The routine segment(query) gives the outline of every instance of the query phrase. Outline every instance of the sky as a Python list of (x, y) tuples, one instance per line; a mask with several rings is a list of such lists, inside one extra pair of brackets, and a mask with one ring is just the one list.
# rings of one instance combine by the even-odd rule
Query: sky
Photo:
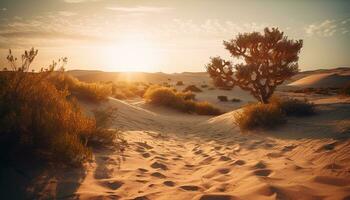
[(226, 59), (230, 59), (230, 55), (222, 44), (223, 40), (233, 39), (239, 33), (261, 31), (266, 27), (277, 27), (281, 30), (291, 39), (303, 39), (304, 45), (300, 54), (299, 66), (302, 71), (323, 68), (346, 67), (350, 66), (350, 1), (344, 0), (295, 0), (291, 1), (283, 0), (235, 0), (122, 0), (0, 0), (0, 66), (7, 66), (6, 57), (10, 48), (19, 57), (24, 50), (34, 47), (40, 51), (32, 66), (35, 70), (47, 66), (54, 60), (64, 57), (68, 57), (67, 69), (81, 69), (111, 71), (132, 71), (163, 72), (168, 73), (190, 71), (205, 71), (204, 67), (211, 56), (220, 56)]

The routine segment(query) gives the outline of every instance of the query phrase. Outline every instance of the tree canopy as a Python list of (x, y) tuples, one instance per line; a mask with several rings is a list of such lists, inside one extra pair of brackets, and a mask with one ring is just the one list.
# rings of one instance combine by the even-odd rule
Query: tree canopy
[(239, 34), (236, 38), (229, 41), (224, 41), (223, 44), (230, 54), (240, 62), (234, 65), (231, 61), (227, 61), (219, 57), (212, 57), (210, 63), (206, 65), (206, 69), (216, 86), (226, 88), (232, 88), (237, 86), (244, 90), (248, 91), (258, 100), (264, 103), (268, 103), (269, 98), (271, 97), (277, 86), (283, 83), (287, 79), (294, 75), (299, 71), (298, 66), (299, 53), (303, 45), (303, 40), (290, 40), (277, 28), (265, 28), (263, 33), (257, 32)]

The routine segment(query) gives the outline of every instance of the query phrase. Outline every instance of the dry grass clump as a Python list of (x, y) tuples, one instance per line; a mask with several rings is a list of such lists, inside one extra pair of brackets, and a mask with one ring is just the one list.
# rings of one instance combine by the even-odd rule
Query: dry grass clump
[(234, 117), (235, 119), (235, 123), (243, 130), (249, 130), (259, 128), (273, 128), (279, 125), (283, 124), (287, 121), (286, 116), (309, 116), (315, 114), (315, 108), (314, 104), (310, 103), (305, 99), (303, 100), (287, 98), (282, 98), (272, 97), (269, 104), (255, 103), (257, 104), (251, 104), (243, 108), (242, 112), (236, 113)]
[(112, 96), (117, 99), (123, 100), (127, 99), (131, 99), (137, 97), (143, 97), (144, 94), (146, 89), (145, 88), (149, 87), (149, 86), (145, 84), (141, 84), (136, 82), (119, 82), (117, 83), (112, 83)]
[(286, 122), (285, 116), (284, 114), (278, 106), (274, 104), (266, 104), (259, 103), (255, 104), (251, 104), (243, 108), (241, 112), (239, 112), (234, 115), (235, 123), (239, 126), (241, 130), (250, 130), (258, 128), (273, 128)]
[(177, 81), (176, 85), (179, 86), (180, 86), (184, 85), (183, 81)]
[(306, 99), (300, 100), (301, 99), (289, 98), (281, 98), (273, 97), (270, 102), (271, 104), (275, 104), (280, 108), (282, 112), (288, 116), (309, 116), (315, 114), (315, 108), (314, 104), (310, 102)]
[(187, 91), (196, 92), (201, 92), (203, 91), (196, 86), (194, 85), (190, 85), (186, 87), (183, 91), (184, 92), (189, 92)]
[(223, 102), (227, 102), (228, 100), (227, 96), (226, 96), (220, 95), (222, 96), (217, 96), (218, 100)]
[(241, 102), (242, 100), (238, 98), (232, 98), (231, 101), (234, 102)]
[(200, 115), (217, 115), (223, 113), (218, 109), (212, 105), (206, 102), (199, 102), (193, 101), (194, 97), (192, 93), (186, 93), (178, 92), (174, 89), (160, 86), (152, 86), (145, 92), (144, 98), (148, 101), (153, 104), (160, 105), (172, 108), (183, 112), (192, 113), (196, 113)]
[(12, 71), (0, 72), (0, 158), (0, 162), (14, 163), (26, 158), (33, 158), (44, 161), (56, 162), (72, 165), (80, 165), (91, 157), (91, 151), (88, 145), (93, 141), (113, 141), (115, 134), (103, 132), (99, 127), (99, 123), (92, 117), (85, 116), (74, 98), (70, 97), (68, 89), (59, 89), (51, 80), (51, 75), (53, 71), (53, 67), (47, 70), (36, 73), (28, 72), (29, 66), (34, 59), (37, 53), (33, 48), (22, 56), (23, 59), (22, 66), (16, 67), (16, 60), (10, 52), (8, 59), (10, 63), (13, 67)]
[(66, 74), (63, 72), (57, 72), (50, 75), (49, 80), (60, 90), (62, 90), (66, 88), (71, 94), (79, 99), (84, 100), (95, 102), (100, 102), (106, 100), (112, 93), (112, 89), (110, 85), (102, 83), (88, 83), (82, 82), (75, 78), (70, 75)]

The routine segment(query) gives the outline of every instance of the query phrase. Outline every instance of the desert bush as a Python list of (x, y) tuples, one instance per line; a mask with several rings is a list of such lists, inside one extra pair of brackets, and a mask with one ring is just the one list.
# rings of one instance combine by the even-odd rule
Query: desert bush
[(232, 98), (231, 101), (234, 102), (241, 102), (241, 99), (236, 98)]
[(190, 85), (186, 87), (183, 91), (184, 92), (190, 91), (193, 92), (201, 92), (203, 91), (196, 86), (194, 85)]
[(288, 116), (307, 116), (315, 114), (315, 108), (314, 104), (310, 102), (306, 99), (302, 100), (293, 98), (280, 98), (275, 97), (271, 98), (271, 104), (274, 104), (280, 108), (282, 112)]
[(195, 113), (199, 114), (200, 115), (218, 115), (222, 114), (222, 111), (219, 109), (215, 107), (211, 104), (207, 102), (196, 102), (195, 105)]
[(95, 102), (100, 102), (106, 100), (112, 93), (112, 89), (110, 85), (111, 84), (97, 83), (88, 83), (82, 82), (75, 78), (63, 72), (57, 72), (50, 75), (49, 80), (60, 90), (67, 88), (67, 89), (71, 94), (79, 99), (84, 100)]
[(197, 95), (192, 92), (177, 92), (177, 95), (181, 97), (185, 100), (195, 100), (195, 96)]
[(217, 96), (218, 100), (223, 102), (227, 102), (228, 100), (227, 96)]
[[(33, 158), (44, 161), (56, 162), (73, 165), (80, 165), (91, 157), (91, 151), (88, 145), (91, 138), (105, 138), (107, 134), (101, 134), (97, 126), (95, 118), (86, 116), (81, 110), (75, 98), (69, 97), (69, 92), (67, 88), (59, 89), (51, 80), (52, 68), (35, 73), (28, 72), (30, 64), (34, 59), (37, 53), (33, 48), (22, 56), (23, 62), (22, 66), (18, 67), (14, 67), (12, 71), (2, 72), (0, 74), (0, 162), (16, 162), (23, 158)], [(16, 60), (10, 52), (8, 59), (12, 66), (16, 66)]]
[(244, 107), (241, 112), (237, 112), (234, 116), (235, 122), (240, 128), (242, 130), (250, 130), (258, 128), (273, 128), (286, 122), (285, 116), (284, 114), (278, 106), (279, 105), (273, 104), (267, 104), (257, 103), (255, 104), (251, 104)]
[(137, 97), (143, 97), (144, 94), (146, 89), (146, 88), (150, 87), (148, 85), (144, 84), (129, 82), (119, 82), (117, 83), (113, 83), (112, 86), (112, 96), (118, 99), (124, 100), (125, 99), (129, 99)]
[(221, 113), (221, 111), (210, 104), (206, 102), (197, 102), (189, 99), (194, 97), (192, 93), (186, 93), (178, 92), (174, 89), (158, 86), (150, 86), (143, 97), (148, 101), (153, 104), (160, 105), (172, 108), (183, 112), (192, 113), (196, 113), (202, 115), (216, 115)]
[(179, 86), (180, 86), (184, 85), (183, 81), (177, 81), (176, 85)]
[(209, 86), (207, 84), (203, 84), (202, 86), (201, 84), (201, 88), (207, 88)]

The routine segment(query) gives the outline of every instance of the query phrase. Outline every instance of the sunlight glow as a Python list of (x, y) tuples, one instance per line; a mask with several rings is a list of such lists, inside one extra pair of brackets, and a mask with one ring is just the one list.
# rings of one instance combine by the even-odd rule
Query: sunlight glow
[(129, 36), (122, 39), (118, 41), (112, 46), (105, 48), (104, 52), (106, 57), (105, 58), (108, 62), (108, 71), (116, 71), (133, 72), (138, 71), (147, 72), (151, 71), (157, 63), (158, 57), (156, 56), (155, 49), (151, 42), (146, 40), (141, 37)]

